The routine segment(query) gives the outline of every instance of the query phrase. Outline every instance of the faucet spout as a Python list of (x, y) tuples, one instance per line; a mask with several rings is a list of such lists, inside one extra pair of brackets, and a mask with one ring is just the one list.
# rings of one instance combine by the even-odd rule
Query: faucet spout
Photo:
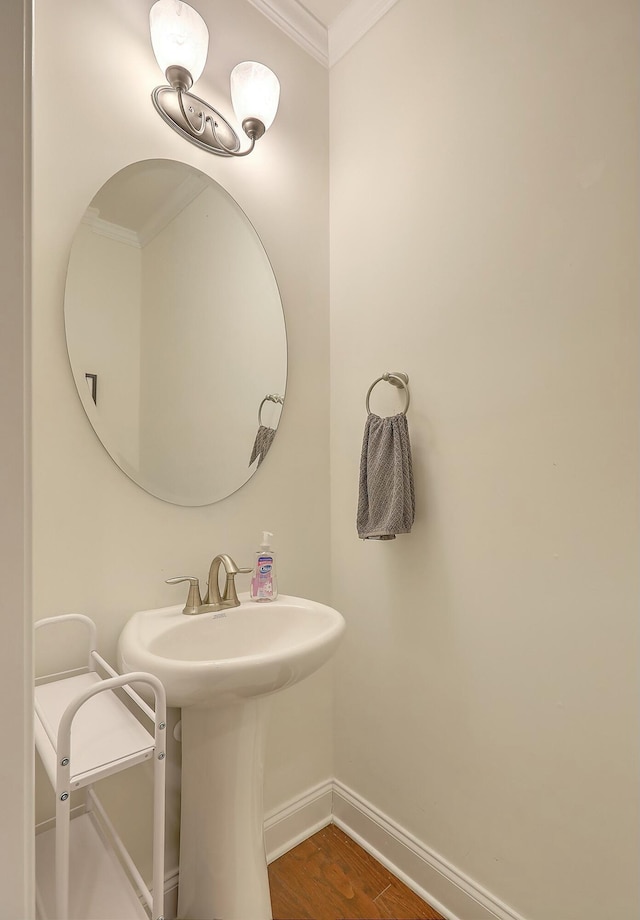
[[(200, 608), (200, 612), (218, 611), (224, 609), (239, 606), (240, 602), (238, 598), (235, 582), (235, 575), (242, 573), (248, 573), (252, 570), (239, 568), (233, 559), (227, 554), (222, 553), (214, 557), (210, 567), (208, 581), (208, 590), (203, 604)], [(225, 571), (225, 585), (221, 595), (219, 583), (219, 570), (222, 565)]]

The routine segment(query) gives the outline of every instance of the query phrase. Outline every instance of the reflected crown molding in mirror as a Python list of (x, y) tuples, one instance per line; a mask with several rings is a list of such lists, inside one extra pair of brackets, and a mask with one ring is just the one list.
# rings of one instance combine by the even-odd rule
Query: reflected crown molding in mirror
[(81, 222), (90, 227), (93, 232), (103, 236), (137, 248), (142, 248), (139, 234), (135, 231), (101, 218), (99, 209), (90, 207), (86, 210)]
[(110, 237), (140, 248), (145, 246), (202, 193), (210, 180), (202, 172), (186, 177), (177, 187), (167, 192), (166, 196), (157, 201), (154, 209), (136, 230), (102, 219), (98, 209), (89, 206), (82, 221), (91, 226), (94, 232)]
[[(285, 394), (287, 367), (286, 331), (278, 286), (264, 247), (244, 212), (218, 183), (188, 165), (169, 160), (148, 160), (126, 167), (110, 179), (93, 198), (73, 240), (66, 283), (64, 313), (68, 352), (76, 387), (89, 421), (111, 457), (130, 478), (156, 497), (179, 505), (196, 506), (216, 502), (240, 488), (262, 464), (278, 426), (282, 405), (268, 401), (259, 415), (267, 394)], [(95, 401), (87, 384), (88, 375), (100, 380), (100, 398)]]

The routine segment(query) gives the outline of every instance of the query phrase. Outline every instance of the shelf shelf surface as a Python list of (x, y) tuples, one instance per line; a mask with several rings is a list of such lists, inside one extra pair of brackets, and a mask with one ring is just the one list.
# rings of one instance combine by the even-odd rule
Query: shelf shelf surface
[[(112, 691), (105, 691), (95, 695), (81, 706), (73, 720), (71, 735), (71, 789), (76, 789), (151, 757), (154, 749), (154, 738), (125, 706)], [(43, 721), (53, 736), (57, 736), (59, 722), (68, 704), (81, 693), (102, 680), (94, 671), (39, 685), (34, 689), (41, 716), (36, 715), (35, 724), (36, 745), (52, 785), (56, 787), (57, 754), (44, 728)]]
[[(91, 814), (84, 814), (70, 821), (70, 875), (68, 920), (148, 920), (148, 916), (123, 869), (112, 850), (105, 841)], [(38, 920), (48, 920), (55, 916), (55, 828), (37, 835), (36, 840), (36, 892)]]

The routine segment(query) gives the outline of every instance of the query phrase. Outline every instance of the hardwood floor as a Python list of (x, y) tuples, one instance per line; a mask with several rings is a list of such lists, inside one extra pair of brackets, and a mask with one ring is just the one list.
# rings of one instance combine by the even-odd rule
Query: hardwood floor
[(269, 876), (274, 920), (442, 920), (442, 916), (422, 900), (343, 832), (334, 825), (329, 825), (269, 865)]

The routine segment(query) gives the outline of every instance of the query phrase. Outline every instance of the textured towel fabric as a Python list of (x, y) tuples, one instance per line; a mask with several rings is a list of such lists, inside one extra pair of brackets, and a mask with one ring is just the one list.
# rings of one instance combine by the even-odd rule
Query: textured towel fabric
[(267, 453), (273, 441), (276, 431), (276, 429), (260, 425), (257, 432), (252, 451), (249, 466), (258, 458), (258, 467), (259, 467)]
[(415, 503), (411, 451), (406, 415), (400, 414), (385, 418), (370, 413), (366, 419), (361, 457), (357, 519), (357, 529), (360, 539), (394, 540), (397, 534), (410, 532), (414, 520)]

